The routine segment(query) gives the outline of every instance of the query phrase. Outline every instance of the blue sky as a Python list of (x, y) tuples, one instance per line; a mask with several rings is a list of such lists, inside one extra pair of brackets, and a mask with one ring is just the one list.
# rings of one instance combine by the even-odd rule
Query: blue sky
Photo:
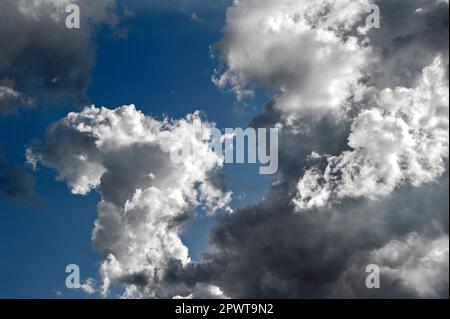
[[(88, 93), (92, 104), (113, 108), (128, 104), (134, 104), (145, 113), (160, 118), (166, 115), (172, 118), (178, 118), (201, 109), (210, 121), (216, 122), (219, 128), (243, 126), (263, 104), (265, 96), (241, 103), (237, 102), (234, 96), (217, 88), (210, 79), (219, 62), (211, 57), (210, 47), (220, 39), (228, 0), (215, 6), (200, 9), (195, 5), (183, 7), (175, 5), (144, 4), (131, 0), (127, 5), (134, 15), (123, 23), (129, 31), (126, 38), (113, 36), (109, 30), (103, 30), (96, 35), (97, 56)], [(55, 172), (41, 167), (33, 173), (37, 197), (24, 202), (0, 197), (0, 245), (2, 253), (1, 259), (0, 286), (9, 288), (0, 290), (0, 298), (32, 298), (86, 297), (85, 293), (69, 290), (65, 286), (65, 265), (73, 263), (80, 265), (81, 278), (96, 277), (101, 256), (91, 248), (91, 234), (96, 216), (96, 206), (99, 201), (99, 195), (94, 193), (84, 196), (72, 195), (64, 182), (55, 181)], [(6, 118), (0, 118), (0, 149), (8, 160), (31, 171), (25, 164), (25, 147), (35, 140), (43, 140), (46, 128), (69, 112), (79, 110), (70, 104), (65, 106), (41, 105)], [(273, 178), (259, 177), (257, 165), (234, 165), (224, 167), (230, 189), (242, 198), (233, 202), (233, 207), (255, 201), (261, 197)], [(209, 228), (213, 223), (214, 217), (200, 216), (188, 226), (183, 238), (193, 259), (199, 259), (201, 251), (211, 249), (206, 242)], [(194, 11), (200, 20), (191, 19)]]

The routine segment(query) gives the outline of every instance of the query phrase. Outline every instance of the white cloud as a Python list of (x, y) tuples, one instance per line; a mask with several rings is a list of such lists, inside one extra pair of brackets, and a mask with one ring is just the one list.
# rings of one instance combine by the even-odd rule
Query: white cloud
[(23, 107), (30, 107), (33, 102), (31, 98), (27, 98), (10, 86), (4, 85), (0, 85), (0, 116), (8, 114), (14, 112), (17, 106), (19, 105)]
[(449, 149), (449, 109), (448, 86), (445, 70), (441, 57), (437, 57), (432, 64), (424, 69), (423, 75), (416, 88), (410, 89), (406, 88), (384, 89), (377, 98), (377, 107), (361, 112), (354, 122), (347, 143), (352, 150), (343, 152), (341, 155), (329, 157), (327, 167), (323, 173), (317, 168), (308, 169), (298, 184), (298, 196), (294, 201), (299, 209), (323, 206), (333, 200), (337, 200), (347, 197), (364, 197), (375, 198), (388, 194), (401, 184), (410, 183), (415, 186), (435, 181), (444, 172)]
[[(189, 264), (188, 248), (182, 243), (180, 236), (185, 220), (192, 216), (194, 209), (203, 203), (212, 211), (227, 208), (231, 195), (213, 187), (207, 176), (222, 166), (222, 159), (198, 136), (193, 135), (193, 122), (200, 119), (198, 112), (178, 121), (159, 121), (136, 110), (133, 104), (112, 110), (92, 106), (79, 113), (71, 113), (48, 129), (45, 146), (28, 149), (28, 160), (34, 164), (39, 162), (56, 170), (59, 179), (67, 182), (73, 193), (86, 194), (93, 189), (101, 194), (102, 200), (98, 205), (98, 216), (93, 233), (94, 247), (107, 256), (99, 269), (103, 280), (101, 293), (107, 295), (111, 283), (123, 284), (126, 289), (124, 296), (145, 297), (171, 297), (189, 292), (164, 281), (166, 266), (173, 260), (179, 260), (183, 266)], [(194, 158), (194, 154), (181, 163), (173, 163), (170, 158), (170, 152), (181, 150), (183, 145), (192, 141), (192, 145), (204, 156)], [(204, 129), (212, 128), (211, 124), (203, 122)]]
[(416, 234), (410, 234), (404, 241), (400, 240), (393, 240), (383, 247), (372, 252), (369, 259), (380, 266), (382, 278), (386, 276), (391, 280), (399, 280), (405, 288), (415, 291), (420, 298), (438, 298), (448, 287), (449, 265), (449, 239), (448, 235), (443, 235), (435, 239), (431, 240), (421, 237)]
[(80, 287), (81, 290), (88, 294), (93, 294), (98, 291), (97, 290), (95, 287), (95, 282), (93, 278), (89, 278), (81, 284)]
[(303, 1), (287, 0), (275, 1), (267, 0), (261, 1), (248, 0), (238, 1), (228, 10), (224, 37), (219, 46), (221, 55), (226, 65), (226, 70), (213, 79), (219, 87), (230, 87), (239, 98), (252, 94), (252, 88), (255, 84), (269, 87), (275, 94), (275, 107), (288, 116), (297, 115), (306, 110), (319, 111), (324, 110), (328, 111), (343, 108), (346, 100), (360, 87), (359, 81), (363, 75), (363, 68), (369, 58), (370, 49), (367, 44), (362, 43), (353, 36), (347, 36), (349, 32), (364, 23), (369, 0), (361, 0), (319, 1), (315, 0)]

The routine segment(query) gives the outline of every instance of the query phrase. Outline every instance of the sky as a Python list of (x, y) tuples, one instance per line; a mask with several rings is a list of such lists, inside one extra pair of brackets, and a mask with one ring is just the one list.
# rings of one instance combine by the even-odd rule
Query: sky
[[(72, 0), (0, 0), (0, 298), (448, 298), (448, 1), (442, 0), (280, 0), (202, 1)], [(279, 128), (279, 171), (272, 175), (259, 175), (259, 164), (224, 164), (222, 158), (210, 151), (200, 159), (188, 158), (185, 163), (171, 163), (168, 153), (190, 140), (190, 129), (198, 118), (209, 128)], [(70, 2), (80, 5), (81, 29), (66, 29), (65, 8)], [(381, 288), (369, 290), (365, 285), (366, 265), (376, 264), (381, 272)], [(77, 289), (66, 288), (67, 264), (80, 266), (82, 285)], [(374, 3), (380, 10), (380, 28), (368, 28), (366, 20)]]

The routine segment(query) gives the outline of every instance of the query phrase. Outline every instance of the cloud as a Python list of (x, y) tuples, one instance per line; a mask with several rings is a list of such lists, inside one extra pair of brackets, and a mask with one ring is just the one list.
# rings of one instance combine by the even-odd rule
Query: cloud
[[(203, 282), (218, 285), (224, 294), (233, 298), (409, 298), (425, 297), (442, 298), (448, 297), (448, 260), (445, 255), (448, 248), (448, 176), (435, 184), (418, 187), (406, 186), (381, 201), (373, 201), (366, 199), (345, 201), (331, 208), (314, 209), (307, 214), (296, 214), (293, 206), (289, 204), (291, 187), (286, 182), (274, 186), (263, 201), (223, 217), (214, 228), (210, 240), (216, 249), (206, 255), (205, 262), (178, 270), (176, 280), (188, 283)], [(365, 287), (366, 266), (374, 263), (381, 267), (381, 290), (370, 290)], [(398, 258), (396, 264), (380, 257), (395, 241), (404, 251), (404, 257)]]
[[(163, 279), (168, 264), (175, 260), (184, 265), (189, 264), (188, 248), (182, 243), (180, 236), (185, 222), (194, 216), (196, 207), (204, 205), (213, 211), (217, 209), (225, 209), (231, 196), (220, 188), (216, 188), (217, 182), (210, 179), (222, 165), (222, 158), (215, 154), (201, 138), (192, 134), (195, 121), (201, 120), (198, 112), (178, 121), (163, 120), (159, 121), (136, 110), (133, 104), (112, 110), (104, 108), (89, 107), (79, 113), (69, 113), (66, 117), (49, 127), (44, 145), (36, 146), (28, 150), (28, 161), (34, 165), (40, 163), (58, 171), (58, 180), (65, 180), (73, 193), (83, 195), (95, 189), (103, 199), (98, 205), (98, 216), (93, 233), (94, 247), (106, 256), (100, 268), (102, 283), (101, 292), (106, 295), (111, 284), (122, 284), (126, 289), (123, 297), (173, 297), (177, 295), (190, 295), (191, 291), (180, 285), (170, 285)], [(193, 154), (179, 165), (171, 161), (170, 153), (180, 151), (185, 143), (189, 143), (192, 139), (195, 150), (203, 154), (200, 159)], [(203, 129), (212, 128), (211, 124), (203, 122)]]
[(23, 95), (15, 90), (9, 86), (4, 85), (0, 87), (0, 116), (3, 116), (12, 113), (19, 107), (23, 107), (23, 108), (32, 106), (32, 99), (23, 97)]
[[(436, 55), (440, 53), (444, 64), (448, 65), (448, 2), (428, 0), (398, 1), (394, 0), (380, 1), (300, 1), (284, 0), (280, 1), (238, 1), (228, 9), (223, 38), (216, 47), (223, 64), (218, 70), (213, 80), (219, 87), (232, 89), (239, 98), (252, 95), (254, 88), (260, 86), (268, 88), (273, 92), (273, 108), (284, 120), (303, 116), (307, 113), (330, 112), (340, 116), (351, 110), (376, 89), (400, 86), (411, 87), (424, 68), (432, 63)], [(379, 4), (381, 15), (381, 29), (366, 29), (366, 21), (371, 3)], [(420, 16), (416, 11), (417, 7), (422, 9)]]
[[(199, 113), (178, 121), (158, 120), (144, 115), (130, 105), (113, 110), (92, 107), (68, 116), (49, 127), (45, 144), (32, 147), (27, 154), (31, 164), (41, 163), (58, 171), (58, 179), (66, 181), (73, 193), (84, 194), (94, 190), (102, 195), (93, 236), (94, 246), (106, 256), (100, 268), (104, 294), (113, 283), (126, 287), (123, 297), (170, 297), (185, 298), (220, 297), (245, 298), (387, 298), (448, 297), (448, 94), (445, 51), (448, 45), (436, 45), (425, 38), (438, 39), (449, 30), (442, 22), (447, 16), (437, 9), (446, 3), (434, 1), (379, 1), (387, 30), (362, 30), (369, 1), (269, 1), (239, 0), (228, 11), (224, 37), (218, 47), (224, 63), (215, 80), (219, 86), (231, 88), (241, 98), (258, 86), (268, 86), (274, 93), (263, 111), (248, 124), (254, 127), (269, 127), (281, 123), (280, 150), (280, 179), (258, 203), (220, 216), (211, 233), (210, 242), (213, 248), (199, 263), (189, 260), (187, 247), (180, 240), (184, 222), (194, 216), (196, 208), (216, 203), (219, 209), (225, 209), (230, 198), (216, 172), (223, 161), (209, 152), (200, 162), (172, 163), (169, 158), (169, 150), (180, 149)], [(370, 290), (365, 287), (366, 265), (374, 263), (381, 267), (381, 289)], [(410, 22), (419, 4), (423, 11), (418, 27)], [(410, 47), (420, 51), (420, 62), (407, 57)], [(408, 13), (395, 17), (403, 9)]]
[[(366, 2), (329, 1), (299, 2), (288, 1), (262, 2), (241, 0), (228, 10), (224, 37), (219, 46), (225, 69), (215, 80), (219, 86), (231, 88), (240, 97), (250, 93), (255, 86), (268, 86), (274, 93), (264, 110), (251, 121), (250, 126), (268, 127), (281, 123), (283, 127), (280, 138), (280, 165), (282, 177), (261, 201), (220, 219), (213, 229), (210, 241), (215, 250), (205, 255), (205, 261), (186, 267), (175, 267), (172, 273), (174, 280), (192, 285), (199, 282), (215, 284), (228, 296), (235, 298), (448, 298), (448, 77), (447, 66), (448, 4), (436, 1), (377, 1), (381, 9), (381, 29), (363, 30)], [(382, 289), (369, 290), (365, 286), (365, 266), (376, 262), (382, 269)], [(334, 78), (338, 79), (342, 95), (328, 95)], [(322, 48), (333, 48), (331, 55), (308, 54), (308, 47), (314, 48), (316, 54)], [(329, 173), (336, 163), (344, 167), (344, 172)], [(423, 15), (414, 19), (418, 4), (423, 10)], [(324, 27), (327, 21), (335, 21), (330, 28)], [(349, 76), (341, 76), (341, 70), (348, 70)], [(319, 34), (329, 34), (322, 42)], [(299, 178), (303, 195), (299, 198)], [(372, 172), (363, 176), (364, 168)], [(330, 180), (323, 180), (328, 172)]]
[[(91, 40), (96, 30), (102, 25), (108, 25), (113, 28), (118, 25), (118, 15), (114, 12), (117, 6), (115, 0), (102, 0), (98, 1), (80, 0), (71, 1), (67, 0), (5, 0), (0, 3), (0, 42), (7, 43), (0, 48), (0, 116), (4, 116), (15, 112), (20, 108), (32, 107), (40, 98), (47, 101), (60, 100), (70, 98), (77, 103), (83, 104), (87, 102), (86, 92), (90, 79), (90, 71), (95, 59), (95, 48)], [(67, 16), (65, 9), (69, 3), (75, 3), (79, 5), (81, 10), (81, 29), (68, 29), (65, 25), (65, 20)]]
[(437, 180), (444, 172), (448, 156), (449, 114), (448, 83), (441, 57), (437, 57), (432, 64), (424, 69), (422, 78), (415, 89), (399, 87), (393, 90), (386, 89), (379, 93), (377, 107), (361, 112), (354, 121), (351, 132), (348, 138), (350, 151), (345, 151), (341, 155), (328, 157), (326, 167), (323, 173), (317, 168), (308, 169), (298, 185), (298, 196), (295, 202), (299, 209), (327, 205), (330, 201), (350, 197), (364, 197), (375, 198), (391, 193), (395, 188), (404, 183), (410, 183), (416, 186)]
[(85, 280), (83, 284), (80, 285), (80, 289), (86, 293), (89, 294), (93, 294), (97, 291), (95, 287), (95, 283), (94, 279), (90, 278), (89, 278)]
[[(53, 103), (60, 103), (69, 100), (79, 104), (85, 104), (88, 100), (85, 92), (90, 82), (90, 71), (95, 59), (95, 47), (92, 43), (93, 35), (100, 26), (107, 25), (112, 28), (116, 28), (120, 19), (116, 13), (117, 6), (115, 0), (101, 0), (95, 1), (83, 0), (3, 0), (0, 3), (0, 43), (5, 44), (0, 47), (0, 117), (6, 116), (16, 113), (21, 109), (32, 108), (42, 101)], [(32, 178), (24, 171), (3, 161), (0, 167), (0, 192), (13, 197), (22, 197), (32, 194)], [(65, 9), (69, 3), (77, 3), (81, 9), (81, 29), (68, 30), (65, 25), (66, 14)]]
[(0, 193), (9, 197), (17, 199), (25, 199), (34, 197), (34, 178), (23, 170), (7, 162), (5, 158), (0, 155)]
[(386, 244), (385, 246), (372, 252), (371, 257), (376, 263), (382, 267), (382, 273), (386, 276), (388, 281), (400, 281), (404, 288), (414, 290), (421, 298), (432, 298), (438, 296), (444, 296), (446, 291), (448, 292), (448, 282), (442, 279), (448, 277), (449, 271), (449, 237), (444, 235), (435, 239), (425, 239), (413, 233), (402, 241), (395, 239)]
[[(414, 87), (416, 79), (420, 76), (424, 68), (432, 63), (436, 55), (440, 53), (444, 64), (448, 66), (449, 27), (448, 2), (435, 0), (412, 0), (408, 1), (386, 0), (377, 0), (380, 9), (381, 19), (381, 29), (370, 29), (367, 33), (376, 61), (371, 67), (370, 84), (380, 89), (388, 87)], [(420, 13), (415, 12), (420, 8)]]
[(363, 69), (369, 58), (370, 51), (367, 44), (350, 34), (351, 30), (363, 25), (367, 9), (370, 2), (366, 0), (350, 1), (301, 1), (285, 0), (275, 1), (237, 1), (227, 12), (226, 25), (223, 38), (218, 45), (219, 52), (225, 65), (225, 70), (217, 75), (214, 80), (219, 87), (230, 87), (239, 98), (253, 94), (252, 89), (256, 84), (270, 88), (274, 93), (274, 107), (285, 115), (290, 116), (302, 114), (307, 110), (317, 112), (322, 110), (329, 111), (343, 108), (345, 101), (360, 90), (358, 81), (365, 75)]

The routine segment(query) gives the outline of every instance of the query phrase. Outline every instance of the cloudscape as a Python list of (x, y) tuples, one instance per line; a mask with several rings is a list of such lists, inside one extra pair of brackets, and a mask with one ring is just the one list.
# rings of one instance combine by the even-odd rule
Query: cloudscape
[(176, 299), (301, 298), (449, 298), (449, 165), (449, 0), (233, 0), (214, 1), (175, 0), (169, 1), (105, 0), (0, 0), (0, 298), (153, 298)]

